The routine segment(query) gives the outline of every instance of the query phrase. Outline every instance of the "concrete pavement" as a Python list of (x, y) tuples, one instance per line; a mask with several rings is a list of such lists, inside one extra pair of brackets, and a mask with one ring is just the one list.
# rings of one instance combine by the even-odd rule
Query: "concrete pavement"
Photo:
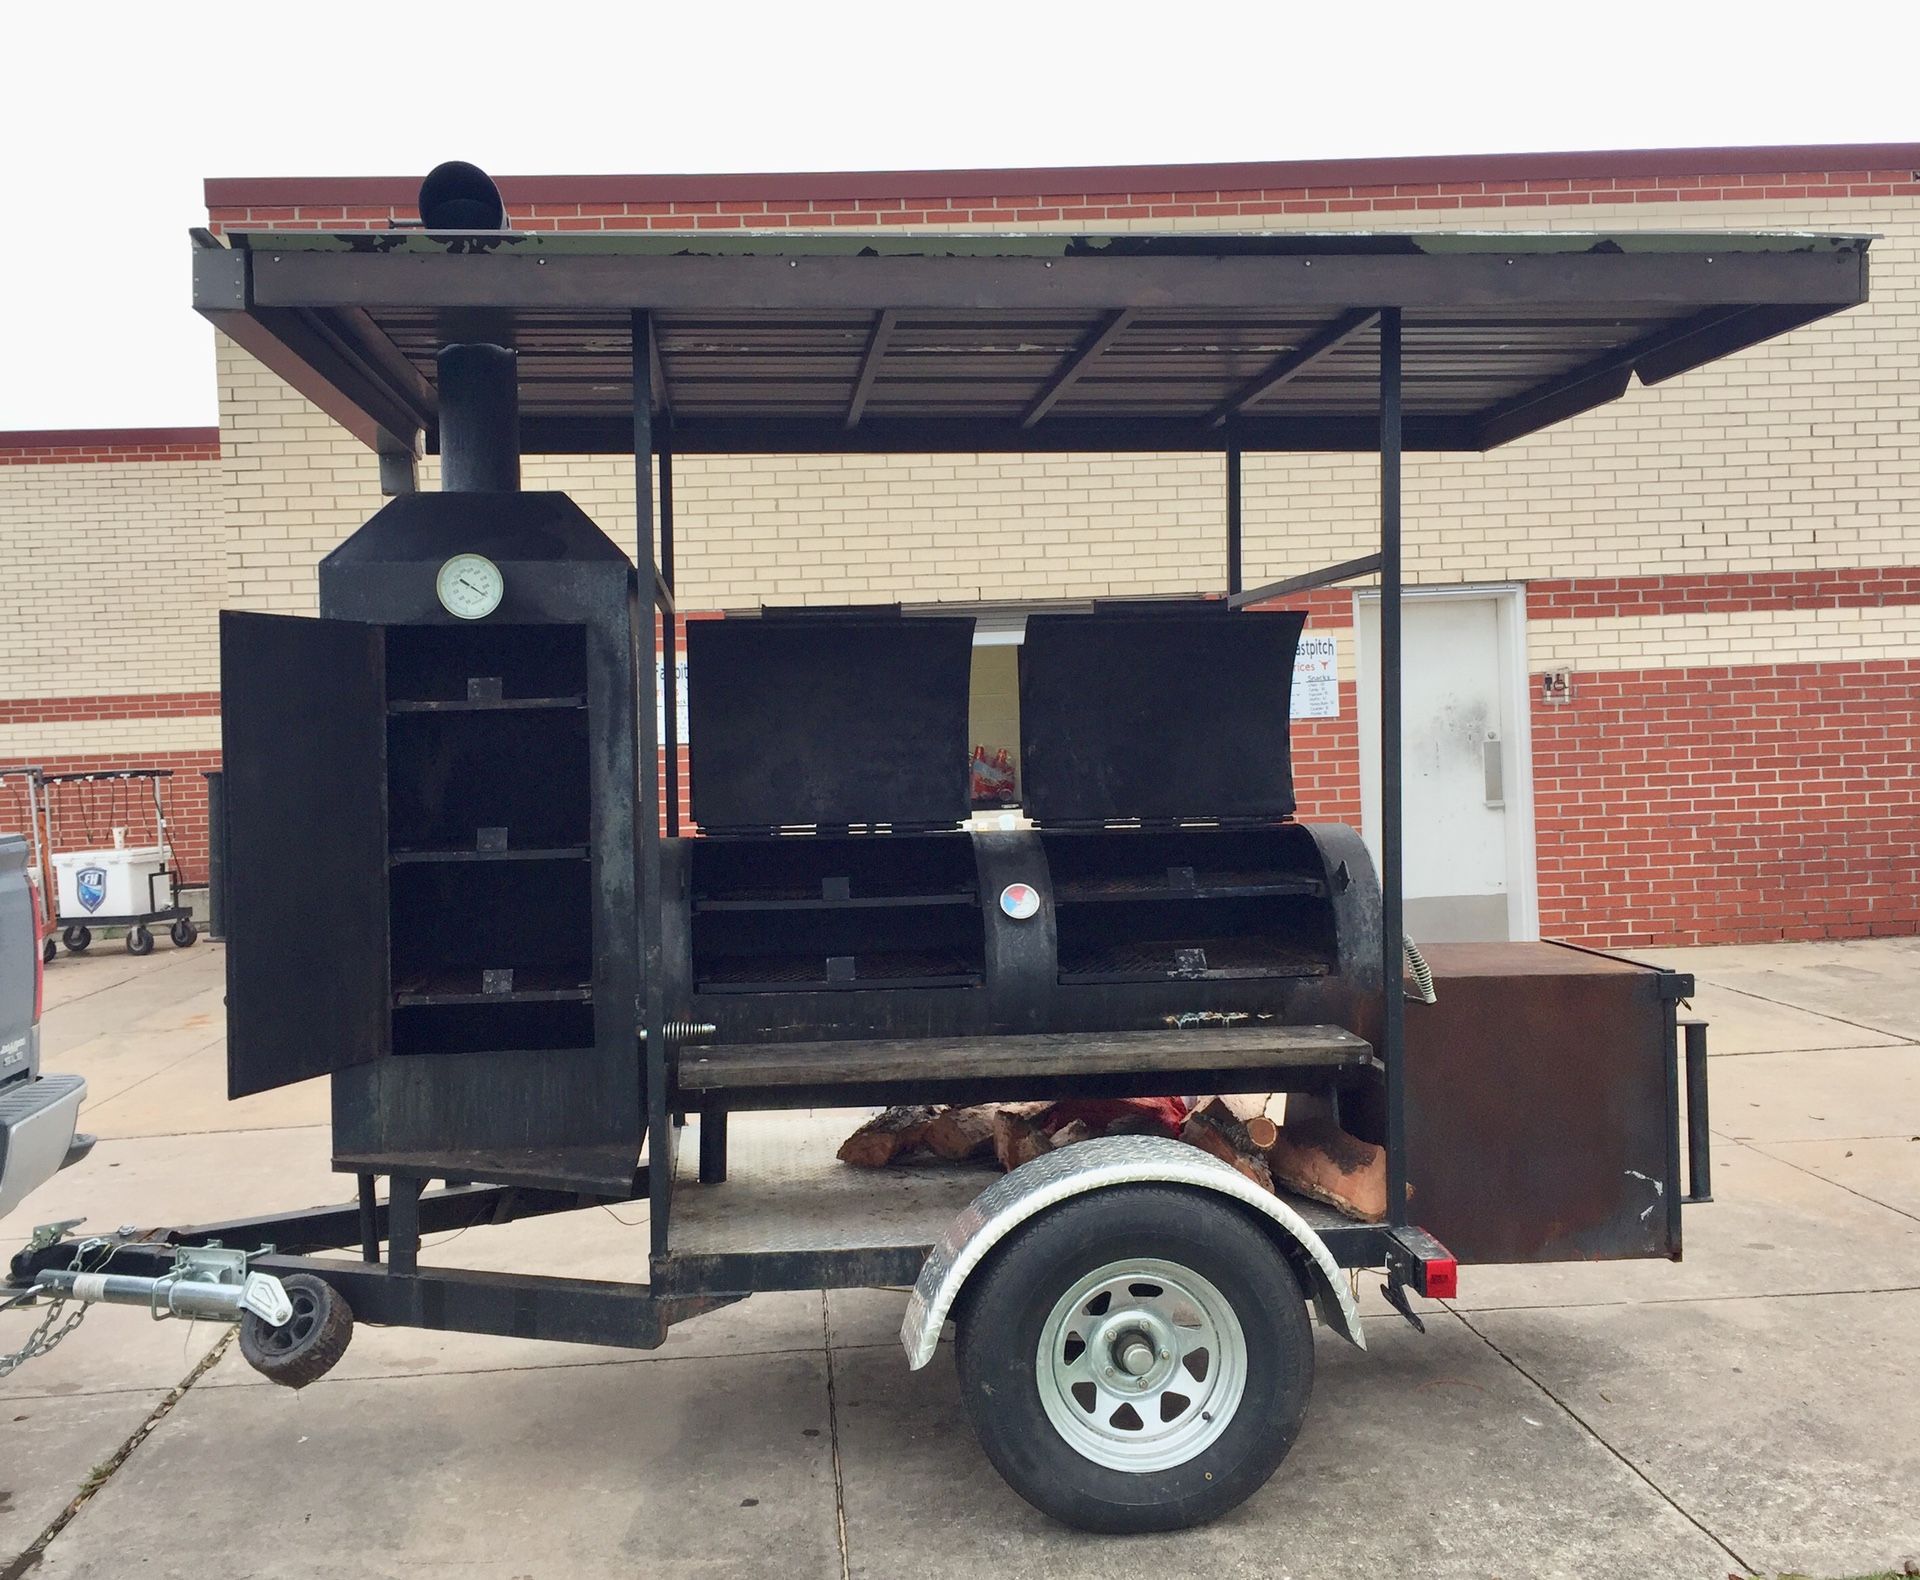
[[(1699, 976), (1712, 1036), (1716, 1203), (1687, 1211), (1687, 1262), (1467, 1270), (1459, 1303), (1430, 1309), (1423, 1339), (1368, 1292), (1369, 1353), (1323, 1336), (1315, 1401), (1299, 1445), (1273, 1483), (1233, 1516), (1203, 1531), (1120, 1543), (1053, 1527), (1002, 1486), (967, 1432), (949, 1359), (909, 1374), (894, 1339), (903, 1297), (880, 1291), (764, 1296), (679, 1327), (651, 1354), (361, 1327), (342, 1366), (299, 1396), (265, 1384), (229, 1351), (194, 1376), (221, 1333), (102, 1308), (61, 1348), (0, 1383), (0, 1577), (89, 1484), (98, 1483), (36, 1561), (44, 1576), (190, 1575), (495, 1576), (1101, 1576), (1146, 1566), (1219, 1576), (1711, 1577), (1792, 1570), (1835, 1577), (1896, 1568), (1920, 1547), (1920, 1361), (1920, 943), (1887, 941), (1666, 952)], [(48, 971), (47, 1065), (88, 1075), (98, 1149), (0, 1228), (11, 1243), (36, 1219), (85, 1213), (93, 1225), (200, 1219), (335, 1198), (320, 1084), (224, 1103), (218, 945), (173, 954), (165, 944), (143, 961), (110, 950)], [(645, 1270), (644, 1212), (635, 1207), (442, 1237), (426, 1261), (635, 1278)], [(0, 1315), (0, 1351), (18, 1345), (36, 1314)]]

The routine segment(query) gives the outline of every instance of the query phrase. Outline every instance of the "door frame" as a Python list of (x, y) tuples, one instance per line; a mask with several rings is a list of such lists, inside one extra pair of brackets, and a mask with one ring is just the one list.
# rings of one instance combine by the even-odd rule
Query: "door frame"
[[(1527, 663), (1526, 588), (1521, 582), (1405, 586), (1404, 602), (1466, 598), (1491, 599), (1495, 604), (1503, 737), (1502, 766), (1508, 884), (1508, 931), (1514, 941), (1533, 941), (1539, 938), (1539, 903), (1531, 724), (1532, 691)], [(1354, 656), (1363, 835), (1379, 821), (1377, 774), (1371, 782), (1366, 767), (1370, 741), (1377, 761), (1379, 744), (1378, 677), (1369, 674), (1361, 611), (1380, 602), (1378, 588), (1363, 588), (1353, 594)]]

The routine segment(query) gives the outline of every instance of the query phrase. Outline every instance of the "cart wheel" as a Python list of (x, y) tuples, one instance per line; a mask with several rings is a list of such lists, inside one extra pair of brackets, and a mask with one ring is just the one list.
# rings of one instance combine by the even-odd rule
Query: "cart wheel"
[(154, 948), (154, 937), (145, 925), (136, 925), (128, 930), (125, 936), (125, 946), (128, 953), (138, 957), (149, 954)]
[(91, 945), (92, 935), (88, 927), (76, 924), (68, 926), (63, 933), (63, 941), (67, 949), (73, 953), (83, 953)]
[(178, 948), (189, 948), (196, 942), (198, 934), (195, 924), (190, 917), (182, 917), (175, 920), (170, 929), (169, 935), (173, 944)]
[(326, 1281), (313, 1275), (298, 1272), (281, 1280), (294, 1310), (289, 1322), (275, 1329), (249, 1310), (241, 1319), (239, 1342), (243, 1358), (263, 1376), (286, 1387), (300, 1389), (324, 1376), (343, 1356), (351, 1339), (354, 1317), (344, 1297)]
[(956, 1348), (963, 1398), (982, 1448), (1013, 1489), (1040, 1510), (1072, 1526), (1111, 1534), (1178, 1529), (1205, 1522), (1237, 1506), (1268, 1480), (1296, 1439), (1311, 1391), (1315, 1351), (1302, 1288), (1284, 1257), (1261, 1230), (1227, 1202), (1171, 1187), (1129, 1186), (1101, 1190), (1057, 1206), (1018, 1232), (981, 1272), (968, 1292)]
[(58, 953), (58, 946), (53, 937), (49, 936), (43, 942), (42, 953), (43, 963), (51, 965), (56, 958)]

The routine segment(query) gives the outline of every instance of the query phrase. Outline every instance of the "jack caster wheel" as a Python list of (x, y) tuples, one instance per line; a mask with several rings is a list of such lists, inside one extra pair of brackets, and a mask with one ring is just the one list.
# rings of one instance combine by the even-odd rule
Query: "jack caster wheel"
[(1100, 1190), (1053, 1208), (1016, 1233), (983, 1269), (964, 1301), (956, 1352), (963, 1399), (984, 1451), (1013, 1489), (1038, 1509), (1071, 1526), (1110, 1534), (1170, 1530), (1201, 1524), (1234, 1508), (1266, 1482), (1288, 1452), (1304, 1418), (1314, 1375), (1313, 1337), (1301, 1284), (1272, 1240), (1231, 1204), (1176, 1187), (1132, 1186)]
[(154, 949), (154, 939), (149, 929), (143, 925), (136, 925), (128, 930), (125, 936), (125, 947), (128, 953), (135, 956), (143, 956), (148, 954)]
[(196, 942), (198, 935), (197, 929), (191, 918), (183, 917), (175, 920), (168, 932), (172, 942), (177, 948), (189, 948)]
[(83, 953), (91, 945), (92, 937), (90, 929), (83, 925), (69, 925), (63, 933), (63, 942), (70, 953)]
[(58, 955), (58, 946), (54, 938), (50, 936), (44, 940), (42, 951), (42, 959), (45, 964), (52, 964)]
[(298, 1390), (324, 1376), (344, 1355), (351, 1339), (354, 1317), (344, 1297), (328, 1283), (312, 1274), (290, 1274), (282, 1282), (294, 1310), (289, 1322), (276, 1329), (250, 1311), (241, 1317), (239, 1343), (243, 1357), (257, 1371), (273, 1382)]

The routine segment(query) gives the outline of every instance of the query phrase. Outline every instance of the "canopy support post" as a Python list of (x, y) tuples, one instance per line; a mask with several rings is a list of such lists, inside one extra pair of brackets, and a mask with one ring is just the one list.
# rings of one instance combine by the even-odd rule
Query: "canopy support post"
[(1237, 444), (1230, 444), (1225, 451), (1226, 517), (1227, 542), (1226, 551), (1227, 591), (1230, 596), (1242, 592), (1243, 582), (1242, 487), (1242, 453)]
[[(668, 1085), (663, 982), (661, 808), (656, 688), (648, 685), (637, 701), (639, 805), (635, 831), (639, 866), (641, 962), (643, 975), (644, 1082), (652, 1255), (657, 1258), (667, 1253), (677, 1136), (666, 1103)], [(661, 618), (671, 627), (674, 618), (672, 597), (655, 559), (653, 329), (650, 313), (635, 310), (631, 316), (632, 413), (636, 516), (636, 564), (647, 613), (641, 635), (644, 653), (661, 653)]]
[(1381, 577), (1380, 612), (1381, 697), (1381, 806), (1383, 990), (1383, 1052), (1386, 1086), (1387, 1222), (1398, 1227), (1408, 1221), (1405, 1143), (1405, 1001), (1402, 960), (1404, 945), (1402, 747), (1402, 332), (1400, 308), (1385, 308), (1379, 318)]
[(678, 619), (674, 580), (675, 570), (672, 427), (670, 415), (663, 424), (659, 445), (660, 575), (668, 596), (668, 605), (662, 612), (662, 720), (664, 727), (664, 795), (667, 838), (680, 836), (679, 746)]

